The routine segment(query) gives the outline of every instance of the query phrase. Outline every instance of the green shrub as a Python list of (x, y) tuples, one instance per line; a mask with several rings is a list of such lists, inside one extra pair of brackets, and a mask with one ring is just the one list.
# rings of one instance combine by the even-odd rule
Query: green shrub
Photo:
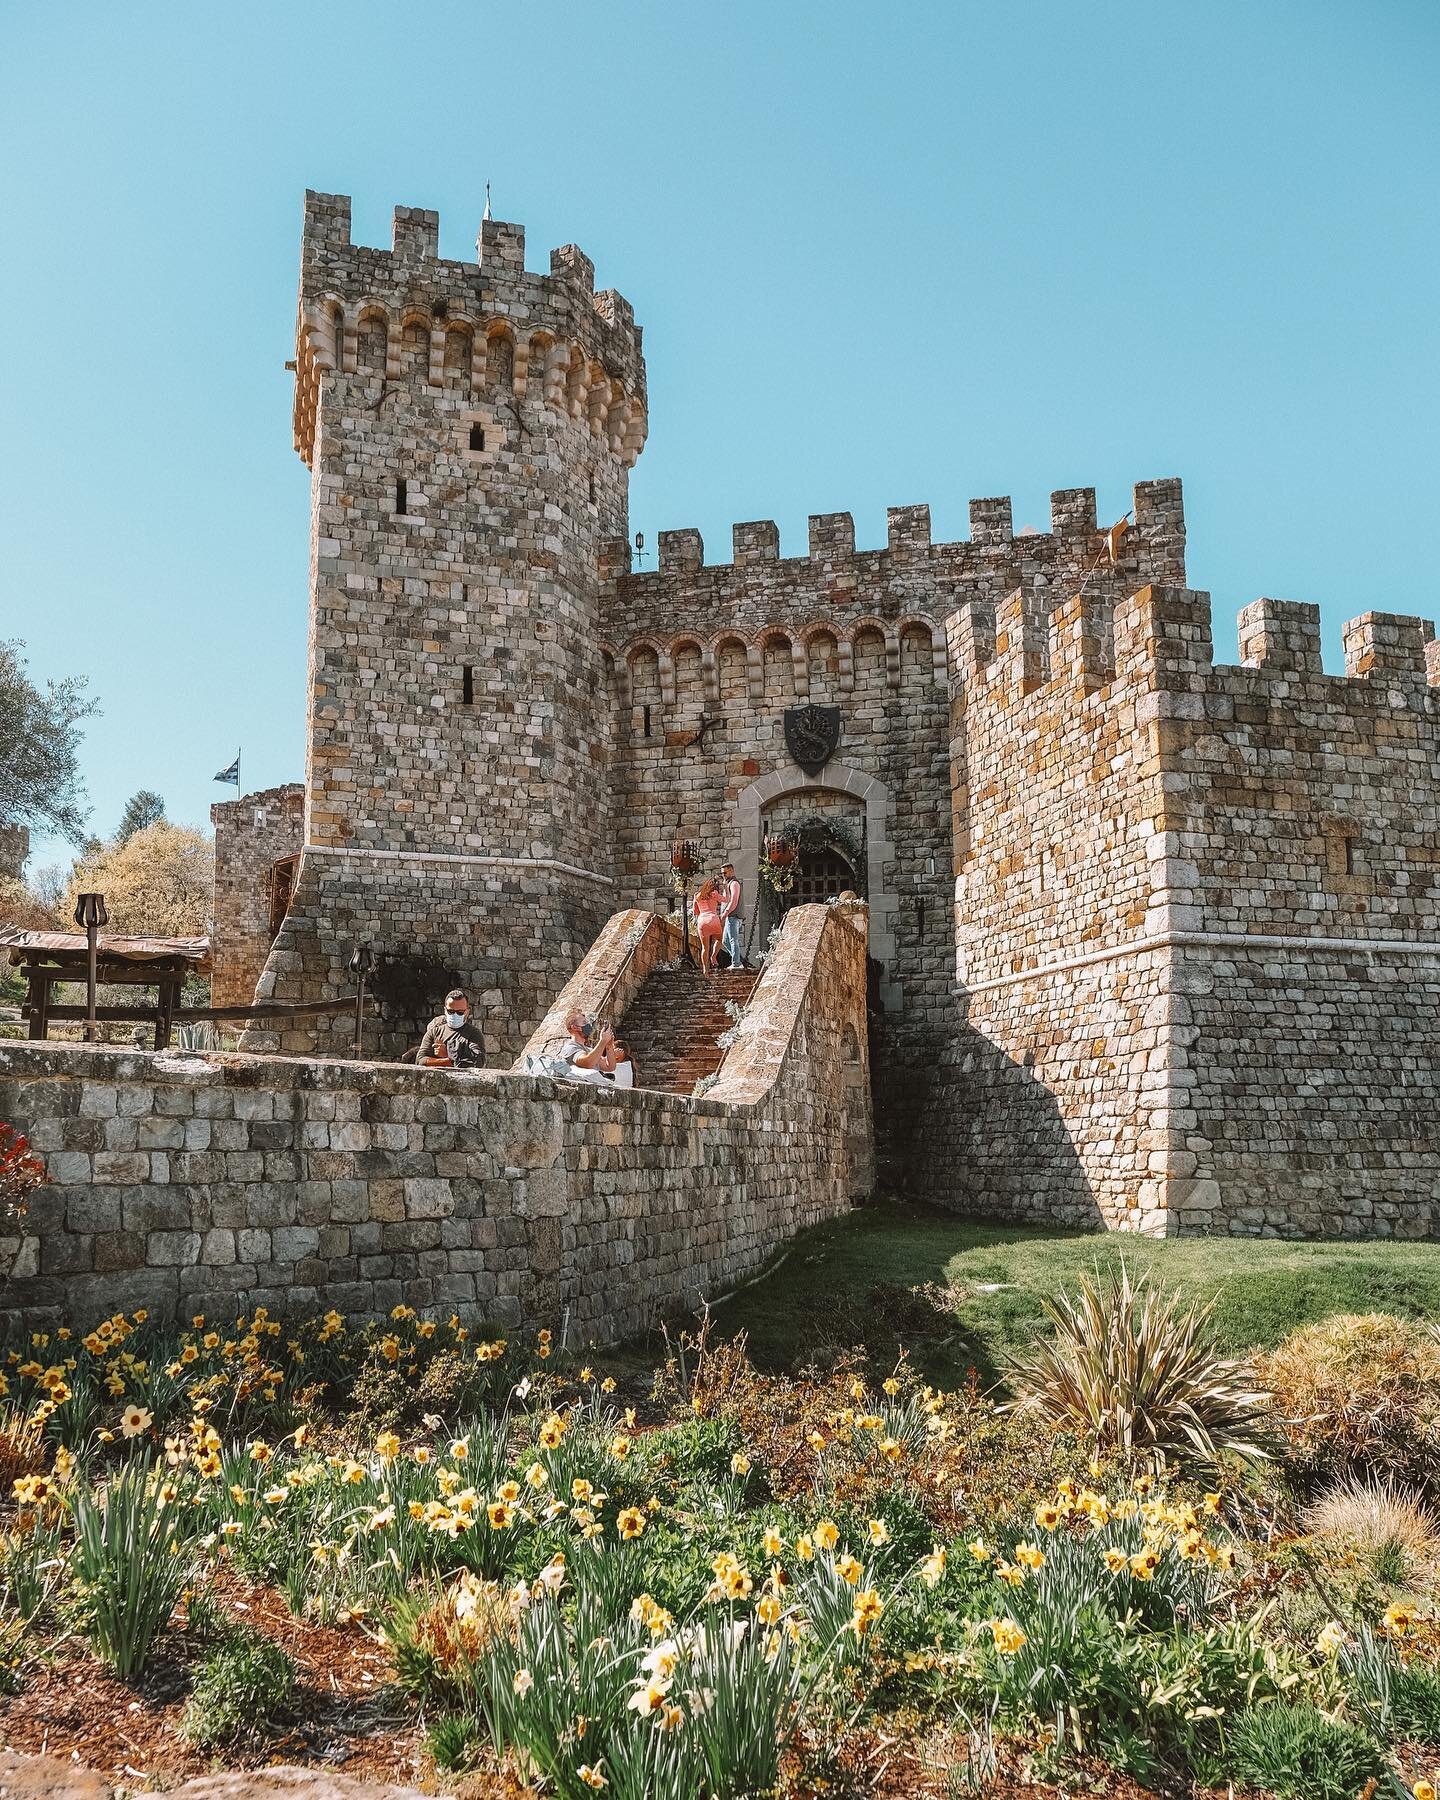
[(1060, 1295), (1043, 1302), (1055, 1334), (1014, 1359), (1007, 1371), (1018, 1409), (1075, 1432), (1098, 1455), (1108, 1451), (1158, 1464), (1171, 1458), (1212, 1463), (1225, 1451), (1254, 1459), (1266, 1455), (1265, 1394), (1257, 1390), (1245, 1365), (1220, 1356), (1208, 1327), (1211, 1306), (1184, 1305), (1180, 1291), (1163, 1294), (1134, 1281), (1123, 1261), (1108, 1277), (1082, 1278), (1077, 1298)]
[(1226, 1771), (1232, 1779), (1262, 1788), (1280, 1800), (1355, 1800), (1369, 1782), (1384, 1779), (1386, 1763), (1374, 1739), (1359, 1727), (1328, 1719), (1308, 1704), (1280, 1703), (1243, 1712), (1230, 1738)]
[(297, 1674), (292, 1660), (279, 1646), (249, 1628), (235, 1628), (200, 1667), (181, 1721), (183, 1735), (202, 1747), (230, 1744), (264, 1730), (286, 1712), (293, 1697)]
[(476, 1721), (459, 1715), (447, 1714), (436, 1719), (430, 1727), (427, 1744), (431, 1756), (437, 1767), (446, 1772), (462, 1772), (474, 1761), (476, 1750), (483, 1741), (484, 1734)]
[(1430, 1745), (1440, 1744), (1440, 1673), (1432, 1667), (1416, 1662), (1403, 1669), (1395, 1682), (1392, 1695), (1392, 1714), (1396, 1736)]
[(1297, 1331), (1259, 1362), (1260, 1376), (1273, 1395), (1274, 1413), (1288, 1443), (1289, 1461), (1304, 1482), (1317, 1485), (1354, 1475), (1393, 1479), (1412, 1488), (1440, 1493), (1440, 1341), (1422, 1325), (1380, 1313), (1339, 1315)]
[(0, 1534), (0, 1615), (12, 1614), (27, 1622), (39, 1613), (63, 1572), (64, 1560), (59, 1523), (38, 1518), (27, 1528)]
[(1337, 1671), (1343, 1680), (1347, 1703), (1361, 1721), (1382, 1740), (1414, 1740), (1427, 1743), (1440, 1743), (1440, 1672), (1419, 1661), (1403, 1664), (1393, 1645), (1366, 1626), (1340, 1647), (1336, 1659)]
[(147, 1454), (113, 1477), (98, 1500), (84, 1483), (77, 1489), (72, 1509), (75, 1537), (72, 1565), (80, 1614), (97, 1655), (123, 1679), (131, 1679), (143, 1669), (155, 1638), (168, 1621), (192, 1567), (197, 1511), (182, 1502), (174, 1486), (153, 1470)]

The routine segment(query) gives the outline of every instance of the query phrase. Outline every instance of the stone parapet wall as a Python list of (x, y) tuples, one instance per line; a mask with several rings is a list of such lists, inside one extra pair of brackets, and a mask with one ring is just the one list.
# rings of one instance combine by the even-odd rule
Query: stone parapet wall
[(503, 1324), (568, 1322), (573, 1342), (610, 1341), (645, 1328), (664, 1310), (691, 1306), (757, 1269), (792, 1233), (842, 1210), (865, 1187), (864, 932), (835, 909), (803, 908), (793, 912), (720, 1081), (705, 1099), (577, 1086), (491, 1070), (472, 1074), (380, 1065), (248, 1056), (123, 1053), (81, 1046), (0, 1045), (0, 1116), (23, 1126), (55, 1182), (35, 1194), (4, 1310), (20, 1326), (92, 1321), (121, 1307), (148, 1306), (157, 1315), (263, 1304), (278, 1314), (334, 1306), (353, 1316), (385, 1313), (395, 1304), (470, 1310)]

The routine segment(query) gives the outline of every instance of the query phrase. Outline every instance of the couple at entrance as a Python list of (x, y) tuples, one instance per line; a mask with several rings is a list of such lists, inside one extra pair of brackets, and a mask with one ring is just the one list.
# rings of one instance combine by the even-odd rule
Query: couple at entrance
[(726, 861), (717, 875), (706, 878), (697, 890), (693, 903), (693, 913), (698, 940), (701, 972), (713, 974), (719, 970), (718, 958), (723, 949), (731, 970), (743, 968), (743, 924), (741, 883), (736, 876), (733, 864)]

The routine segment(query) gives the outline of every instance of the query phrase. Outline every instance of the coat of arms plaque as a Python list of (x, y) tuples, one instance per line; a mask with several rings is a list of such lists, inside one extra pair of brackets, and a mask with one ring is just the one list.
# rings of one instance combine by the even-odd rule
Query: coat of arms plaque
[(807, 775), (814, 776), (824, 767), (839, 744), (842, 711), (838, 706), (808, 704), (788, 709), (783, 716), (786, 743), (792, 757)]

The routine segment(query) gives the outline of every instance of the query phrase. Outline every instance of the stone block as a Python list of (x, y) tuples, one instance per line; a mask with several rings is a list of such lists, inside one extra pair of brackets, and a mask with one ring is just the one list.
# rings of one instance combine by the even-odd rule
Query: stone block
[(198, 1261), (202, 1242), (200, 1233), (192, 1231), (155, 1230), (148, 1234), (146, 1248), (146, 1261), (151, 1268), (176, 1267), (192, 1264)]

